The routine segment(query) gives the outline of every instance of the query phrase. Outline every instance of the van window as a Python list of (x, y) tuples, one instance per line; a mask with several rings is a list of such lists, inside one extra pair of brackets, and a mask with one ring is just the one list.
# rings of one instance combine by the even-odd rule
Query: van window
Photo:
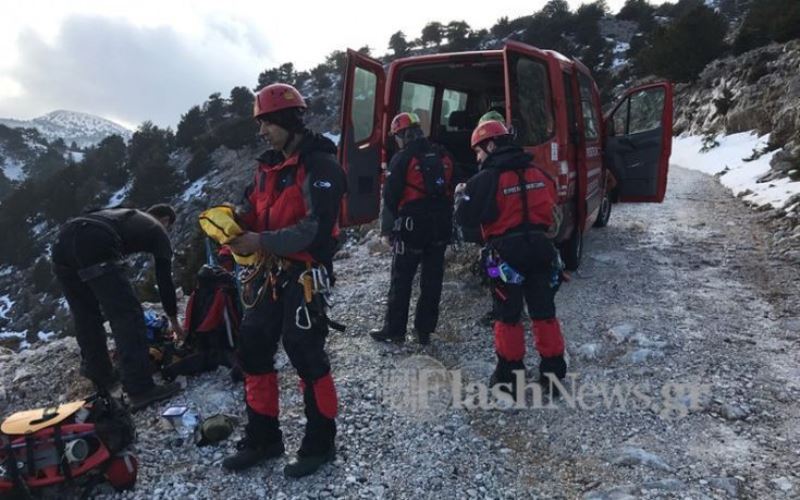
[(353, 97), (351, 109), (351, 118), (354, 132), (353, 134), (355, 143), (361, 142), (371, 137), (374, 129), (374, 119), (377, 79), (377, 74), (356, 66), (353, 90)]
[(586, 140), (593, 140), (598, 138), (598, 122), (597, 111), (592, 96), (592, 88), (591, 81), (586, 75), (580, 74), (579, 79), (580, 95), (582, 112), (584, 124), (584, 131)]
[(458, 129), (458, 125), (451, 126), (449, 121), (451, 113), (458, 111), (458, 112), (466, 110), (467, 102), (467, 93), (449, 89), (444, 89), (442, 97), (442, 102), (440, 124), (444, 126), (446, 131), (453, 131)]
[(609, 132), (609, 136), (620, 136), (645, 132), (660, 128), (664, 103), (664, 89), (660, 87), (639, 91), (629, 96), (615, 111), (611, 121), (612, 126)]
[(432, 86), (405, 81), (403, 84), (401, 95), (401, 100), (399, 112), (414, 112), (419, 118), (421, 123), (421, 127), (427, 137), (430, 135), (431, 122), (435, 92), (435, 88)]
[(521, 145), (530, 146), (541, 144), (554, 134), (554, 122), (552, 104), (548, 74), (544, 63), (523, 57), (516, 57), (516, 61), (512, 60), (511, 65), (512, 73), (512, 125), (516, 128), (517, 140)]
[(645, 132), (659, 128), (661, 125), (662, 112), (664, 104), (664, 89), (660, 87), (652, 89), (640, 91), (630, 96), (629, 122), (628, 127), (628, 134), (633, 134)]

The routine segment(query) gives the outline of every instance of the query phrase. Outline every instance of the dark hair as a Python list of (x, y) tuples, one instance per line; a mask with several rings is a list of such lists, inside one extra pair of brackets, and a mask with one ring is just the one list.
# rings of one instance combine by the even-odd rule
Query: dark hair
[(169, 219), (169, 223), (170, 225), (174, 223), (177, 217), (174, 209), (171, 205), (162, 203), (153, 205), (147, 209), (147, 213), (151, 215), (156, 218), (163, 218), (165, 217)]
[(509, 134), (509, 135), (498, 136), (490, 139), (493, 143), (494, 142), (496, 147), (501, 147), (508, 146), (513, 144), (513, 136)]
[(403, 141), (407, 143), (419, 138), (424, 137), (424, 132), (419, 124), (413, 124), (403, 130), (401, 130), (398, 134)]
[(262, 115), (258, 118), (263, 118), (269, 122), (279, 126), (290, 132), (300, 133), (304, 131), (305, 127), (303, 116), (305, 110), (302, 108), (286, 108), (273, 112)]

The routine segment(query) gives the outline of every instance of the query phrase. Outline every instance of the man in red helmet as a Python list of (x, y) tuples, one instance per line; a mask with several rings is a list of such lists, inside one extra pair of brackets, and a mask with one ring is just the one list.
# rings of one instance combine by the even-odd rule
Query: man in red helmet
[(417, 304), (414, 325), (419, 343), (426, 346), (430, 341), (430, 335), (436, 329), (443, 278), (445, 249), (452, 236), (452, 186), (453, 162), (449, 155), (441, 148), (430, 143), (424, 135), (418, 117), (413, 113), (404, 112), (397, 115), (391, 122), (390, 133), (395, 139), (400, 149), (391, 160), (383, 193), (384, 213), (382, 220), (382, 235), (392, 234), (394, 251), (387, 311), (383, 327), (370, 333), (375, 340), (401, 343), (405, 341), (407, 320), (413, 280), (417, 268), (421, 263), (420, 294)]
[(555, 310), (554, 296), (560, 284), (561, 265), (559, 255), (548, 234), (554, 224), (557, 195), (556, 183), (549, 174), (533, 163), (533, 157), (512, 143), (508, 129), (501, 121), (491, 120), (480, 123), (471, 136), (471, 143), (482, 169), (465, 184), (459, 185), (456, 191), (464, 194), (456, 209), (456, 220), (463, 225), (480, 225), (483, 238), (492, 250), (487, 269), (494, 278), (493, 288), (495, 347), (498, 361), (490, 383), (511, 384), (503, 388), (516, 396), (517, 382), (524, 382), (524, 364), (525, 346), (524, 329), (520, 321), (524, 297), (531, 320), (535, 346), (541, 357), (539, 381), (546, 385), (549, 374), (563, 380), (567, 369), (564, 357), (564, 340)]
[(325, 463), (333, 460), (337, 397), (324, 344), (328, 330), (328, 321), (321, 289), (324, 276), (332, 275), (332, 258), (337, 246), (339, 206), (347, 185), (344, 174), (336, 159), (336, 147), (329, 139), (305, 129), (303, 117), (306, 106), (304, 99), (293, 86), (273, 83), (255, 95), (254, 116), (260, 125), (259, 134), (270, 142), (272, 148), (260, 157), (253, 182), (246, 191), (238, 216), (249, 231), (229, 243), (236, 254), (262, 253), (275, 257), (263, 270), (265, 282), (261, 298), (246, 311), (239, 332), (239, 358), (245, 377), (245, 391), (248, 421), (238, 453), (224, 460), (223, 466), (231, 471), (245, 469), (265, 459), (278, 457), (285, 451), (278, 420), (279, 405), (278, 381), (273, 360), (280, 339), (300, 378), (307, 421), (304, 436), (295, 462), (288, 464), (283, 471), (289, 477), (301, 477), (312, 473)]

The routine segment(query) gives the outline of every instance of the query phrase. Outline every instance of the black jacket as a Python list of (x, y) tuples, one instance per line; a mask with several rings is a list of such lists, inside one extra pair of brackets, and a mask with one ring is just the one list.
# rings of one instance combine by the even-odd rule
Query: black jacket
[(111, 208), (90, 212), (72, 220), (91, 220), (110, 229), (118, 236), (120, 254), (127, 255), (138, 253), (150, 253), (154, 256), (156, 281), (164, 310), (171, 317), (177, 315), (177, 303), (175, 289), (171, 273), (171, 262), (173, 253), (170, 241), (165, 229), (154, 217), (140, 210), (124, 208)]

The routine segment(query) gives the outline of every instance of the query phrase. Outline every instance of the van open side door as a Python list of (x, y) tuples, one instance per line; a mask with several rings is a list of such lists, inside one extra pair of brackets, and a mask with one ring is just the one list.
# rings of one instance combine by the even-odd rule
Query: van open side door
[(380, 62), (348, 48), (340, 120), (339, 160), (346, 174), (348, 191), (343, 200), (340, 218), (340, 226), (347, 226), (369, 222), (377, 218), (380, 211), (382, 135), (384, 107), (385, 71)]
[(671, 82), (659, 82), (630, 89), (604, 118), (606, 139), (604, 160), (617, 182), (616, 190), (618, 202), (662, 202), (665, 195), (672, 139), (673, 93)]

